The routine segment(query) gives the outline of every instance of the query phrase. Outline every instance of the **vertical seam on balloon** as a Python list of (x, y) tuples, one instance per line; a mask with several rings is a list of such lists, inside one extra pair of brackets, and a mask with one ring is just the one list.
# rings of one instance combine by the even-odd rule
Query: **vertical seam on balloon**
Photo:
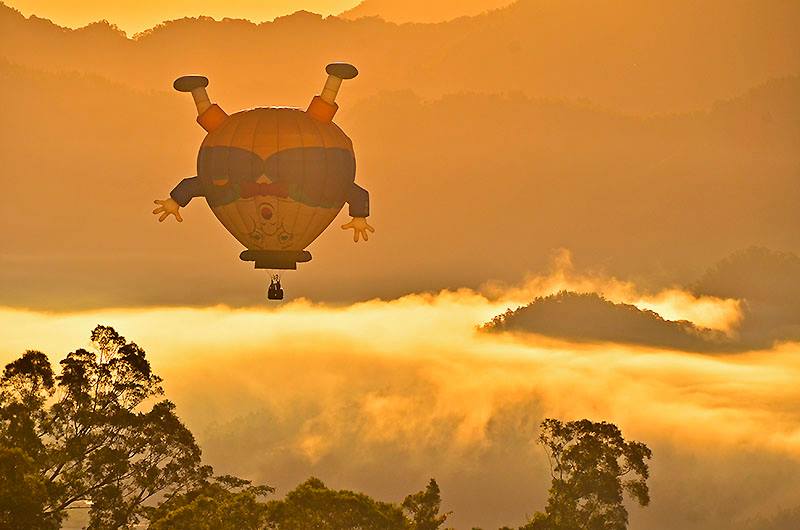
[(260, 178), (260, 174), (265, 173), (265, 168), (260, 156), (255, 150), (256, 141), (258, 137), (259, 127), (261, 124), (261, 120), (259, 116), (254, 129), (250, 152), (256, 157), (251, 157), (251, 177), (252, 175), (252, 160), (256, 158), (261, 162), (259, 163), (260, 169), (260, 173), (258, 178)]
[[(279, 181), (281, 160), (280, 152), (281, 148), (280, 135), (280, 109), (274, 110), (275, 116), (275, 148), (274, 152), (275, 160), (275, 181)], [(282, 213), (279, 208), (276, 208), (276, 214), (279, 218), (277, 220), (278, 224), (275, 231), (276, 237), (276, 246), (279, 246), (281, 229), (285, 230), (282, 218)], [(277, 204), (280, 208), (280, 202), (278, 199)]]
[[(329, 166), (327, 156), (327, 145), (325, 137), (318, 121), (312, 118), (311, 122), (319, 137), (325, 162), (325, 175), (322, 184), (322, 190), (324, 190), (327, 183)], [(318, 209), (322, 207), (321, 205), (317, 205), (313, 211), (312, 215), (306, 227), (306, 232), (311, 227), (314, 219), (318, 212)], [(314, 237), (315, 240), (321, 233), (321, 232)], [(324, 231), (327, 226), (322, 230)]]
[[(232, 220), (229, 212), (228, 211), (233, 204), (226, 204), (217, 207), (214, 213), (220, 221), (226, 228), (230, 225), (235, 227), (235, 224)], [(247, 245), (242, 242), (239, 237), (237, 237), (235, 233), (232, 233), (235, 239), (246, 247)]]
[[(227, 229), (228, 225), (227, 226), (226, 221), (231, 225), (235, 226), (236, 224), (232, 219), (232, 215), (230, 210), (235, 209), (235, 205), (233, 203), (229, 203), (224, 205), (217, 207), (214, 213), (217, 218)], [(247, 247), (247, 245), (236, 233), (232, 232), (228, 229), (228, 230), (234, 238), (244, 246)], [(237, 229), (238, 232), (238, 226)]]
[[(245, 246), (247, 248), (251, 248), (251, 246), (258, 248), (259, 245), (253, 245), (253, 238), (250, 236), (252, 231), (248, 225), (248, 221), (247, 216), (243, 214), (243, 208), (244, 202), (240, 191), (239, 198), (235, 201), (233, 209), (238, 219), (238, 224), (243, 236), (248, 242)], [(249, 120), (258, 123), (258, 116), (251, 110), (246, 113), (238, 125)], [(237, 149), (242, 149), (237, 146), (244, 143), (236, 141)], [(234, 132), (234, 140), (239, 129), (238, 128)], [(255, 221), (253, 221), (253, 231), (255, 228)], [(255, 116), (255, 120), (251, 119)], [(252, 202), (256, 202), (254, 198)]]
[[(235, 122), (233, 131), (227, 152), (226, 165), (228, 180), (228, 186), (232, 186), (230, 170), (230, 161), (231, 147), (236, 143), (238, 131), (243, 121), (245, 121), (246, 117), (240, 115), (240, 119)], [(239, 208), (239, 202), (241, 199), (241, 193), (238, 193), (239, 197), (234, 202), (234, 209), (239, 218), (240, 223), (236, 223), (233, 218), (234, 212), (231, 212), (231, 219), (232, 225), (237, 225), (236, 230), (242, 230), (242, 226), (244, 229), (242, 232), (242, 239), (250, 241), (249, 235), (246, 231), (247, 227), (242, 218)], [(249, 248), (249, 245), (245, 244), (245, 248)]]
[[(297, 127), (299, 139), (302, 170), (302, 179), (300, 193), (300, 197), (303, 197), (306, 185), (306, 161), (305, 144), (303, 136), (303, 131), (300, 122), (298, 113), (303, 111), (291, 110), (293, 111), (289, 111), (295, 119), (295, 123)], [(301, 209), (305, 204), (301, 201), (296, 201), (298, 204), (295, 214), (295, 218), (293, 224), (293, 228), (297, 227), (297, 222)], [(316, 210), (312, 208), (311, 220), (315, 214)], [(302, 233), (304, 235), (308, 227), (308, 223)], [(293, 237), (299, 236), (299, 234), (293, 233)], [(304, 246), (297, 250), (303, 250), (307, 245)]]
[[(217, 218), (223, 225), (234, 237), (238, 241), (246, 247), (247, 245), (242, 242), (241, 237), (237, 235), (234, 231), (239, 232), (240, 228), (229, 213), (229, 203), (224, 203), (213, 206), (209, 205)], [(206, 146), (209, 161), (208, 165), (212, 168), (218, 167), (217, 161), (219, 161), (223, 153), (230, 154), (230, 140), (223, 144), (219, 144), (210, 146)], [(225, 159), (225, 170), (228, 171), (227, 158)], [(213, 190), (215, 185), (212, 182), (210, 185)], [(209, 175), (209, 179), (213, 179), (214, 175)], [(218, 134), (222, 134), (222, 129)]]
[(352, 183), (341, 181), (338, 189), (344, 199), (341, 208), (348, 202), (349, 193), (348, 184), (354, 184), (356, 176), (356, 162), (354, 150), (351, 140), (339, 127), (333, 124), (340, 133), (343, 138), (344, 138), (343, 147), (338, 147), (340, 155), (346, 155), (352, 159), (353, 167), (353, 181)]
[[(267, 117), (269, 110), (265, 111), (258, 109), (256, 110), (250, 111), (265, 115), (263, 117), (259, 115), (256, 121), (252, 139), (250, 153), (255, 156), (251, 156), (251, 177), (253, 173), (253, 160), (257, 159), (259, 166), (259, 174), (257, 178), (266, 173), (265, 163), (255, 149), (257, 139), (259, 138), (259, 127), (262, 123), (262, 119)], [(260, 212), (257, 205), (257, 199), (258, 195), (256, 194), (252, 199), (252, 203), (254, 211), (253, 230), (257, 228), (259, 221)], [(258, 246), (262, 249), (267, 250), (265, 242), (262, 235), (262, 241), (258, 241)]]
[[(328, 181), (328, 144), (325, 140), (325, 135), (322, 131), (319, 121), (312, 119), (311, 122), (313, 124), (322, 145), (322, 154), (325, 161), (325, 176), (322, 181), (322, 190), (324, 191)], [(317, 205), (314, 210), (314, 213), (306, 226), (306, 231), (312, 226), (314, 219), (322, 205)], [(327, 224), (314, 238), (315, 239), (327, 228)]]

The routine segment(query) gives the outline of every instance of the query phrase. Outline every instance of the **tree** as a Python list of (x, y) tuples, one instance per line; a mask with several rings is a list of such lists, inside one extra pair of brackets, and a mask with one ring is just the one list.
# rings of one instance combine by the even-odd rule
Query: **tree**
[(61, 519), (45, 513), (44, 507), (47, 500), (47, 492), (45, 482), (39, 475), (33, 460), (19, 448), (11, 448), (0, 446), (0, 528), (8, 530), (55, 530), (60, 527)]
[(180, 495), (174, 496), (150, 511), (148, 515), (150, 522), (149, 530), (258, 530), (266, 527), (268, 511), (265, 503), (258, 502), (258, 498), (273, 492), (274, 488), (267, 486), (253, 486), (249, 481), (229, 476), (220, 476), (210, 480), (203, 480), (196, 488)]
[[(42, 352), (30, 351), (6, 366), (0, 381), (0, 447), (0, 465), (6, 466), (15, 461), (20, 464), (16, 472), (22, 474), (23, 487), (32, 492), (30, 514), (38, 520), (38, 528), (57, 528), (66, 511), (78, 501), (91, 500), (89, 529), (121, 528), (133, 524), (146, 514), (145, 501), (158, 494), (176, 495), (209, 477), (212, 469), (200, 465), (200, 451), (191, 433), (176, 416), (173, 404), (166, 400), (157, 401), (148, 408), (144, 405), (163, 394), (160, 378), (153, 373), (144, 351), (134, 343), (128, 342), (111, 327), (98, 326), (90, 333), (94, 350), (77, 349), (61, 361), (61, 373), (56, 377), (46, 356)], [(15, 494), (3, 479), (0, 494), (0, 519), (13, 516), (8, 500)]]
[(312, 477), (287, 494), (285, 499), (267, 502), (270, 522), (268, 528), (275, 530), (406, 530), (408, 522), (400, 507), (394, 504), (376, 501), (363, 494), (345, 490), (336, 490), (328, 489), (321, 480)]
[(403, 502), (402, 507), (408, 514), (411, 520), (411, 524), (410, 528), (413, 530), (437, 530), (444, 524), (451, 512), (439, 514), (441, 499), (439, 486), (435, 480), (431, 478), (425, 490), (407, 496)]
[(648, 462), (652, 455), (650, 450), (643, 442), (625, 441), (620, 431), (615, 425), (604, 422), (597, 423), (587, 420), (573, 421), (564, 423), (555, 419), (546, 419), (542, 422), (539, 442), (545, 447), (550, 464), (552, 483), (545, 512), (537, 514), (523, 529), (528, 530), (625, 530), (628, 525), (628, 513), (623, 503), (624, 491), (643, 507), (649, 504), (649, 491), (646, 481), (649, 476)]

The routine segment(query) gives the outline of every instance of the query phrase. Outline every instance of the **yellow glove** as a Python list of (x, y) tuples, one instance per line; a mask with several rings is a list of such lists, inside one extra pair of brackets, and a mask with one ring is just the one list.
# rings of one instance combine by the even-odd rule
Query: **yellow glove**
[(349, 222), (340, 227), (345, 230), (350, 229), (354, 230), (353, 240), (358, 243), (359, 239), (359, 235), (363, 237), (364, 241), (368, 241), (368, 232), (375, 232), (374, 228), (367, 223), (366, 218), (362, 217), (355, 217)]
[(182, 218), (179, 212), (180, 207), (176, 201), (170, 197), (164, 200), (156, 200), (153, 202), (159, 206), (151, 212), (154, 214), (161, 214), (158, 220), (162, 222), (170, 215), (174, 215), (178, 222), (182, 222)]

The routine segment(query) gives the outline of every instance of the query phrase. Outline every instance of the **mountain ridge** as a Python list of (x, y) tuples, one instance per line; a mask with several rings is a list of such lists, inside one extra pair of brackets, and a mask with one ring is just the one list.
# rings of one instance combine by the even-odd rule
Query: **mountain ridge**
[(516, 0), (453, 0), (449, 1), (441, 0), (435, 3), (406, 1), (399, 3), (393, 0), (365, 0), (356, 6), (340, 13), (336, 16), (348, 19), (355, 19), (365, 17), (377, 17), (391, 22), (402, 23), (438, 23), (450, 21), (457, 18), (479, 15), (492, 10), (501, 9), (512, 4)]
[[(700, 13), (690, 2), (680, 0), (657, 10), (626, 0), (614, 12), (571, 0), (561, 3), (521, 0), (499, 10), (438, 24), (395, 24), (375, 18), (348, 20), (300, 12), (260, 24), (238, 19), (185, 18), (165, 23), (129, 39), (110, 24), (97, 24), (87, 31), (64, 29), (41, 19), (27, 18), (4, 4), (0, 10), (0, 29), (7, 44), (0, 53), (9, 61), (40, 69), (88, 71), (144, 89), (164, 88), (169, 80), (188, 71), (202, 72), (211, 79), (212, 97), (221, 88), (246, 86), (265, 100), (300, 105), (309, 98), (325, 64), (339, 59), (355, 63), (363, 73), (357, 82), (348, 84), (345, 94), (360, 97), (389, 89), (410, 89), (428, 99), (459, 91), (491, 93), (521, 92), (531, 97), (582, 99), (607, 107), (643, 115), (698, 110), (770, 79), (800, 73), (800, 52), (794, 44), (793, 21), (800, 22), (800, 5), (775, 2), (762, 12), (747, 3), (714, 1)], [(723, 9), (732, 22), (720, 25), (715, 17)], [(712, 23), (721, 26), (711, 37), (704, 28)], [(643, 21), (638, 25), (626, 24), (625, 19), (636, 16)]]

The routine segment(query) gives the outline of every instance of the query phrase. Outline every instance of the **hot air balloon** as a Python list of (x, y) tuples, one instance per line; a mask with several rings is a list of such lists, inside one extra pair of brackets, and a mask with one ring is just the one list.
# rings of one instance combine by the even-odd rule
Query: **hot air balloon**
[[(197, 121), (208, 133), (202, 143), (197, 157), (197, 175), (183, 180), (174, 188), (167, 199), (154, 201), (158, 206), (153, 212), (162, 221), (170, 215), (182, 222), (180, 210), (196, 197), (204, 197), (217, 219), (246, 249), (239, 255), (242, 261), (252, 261), (257, 269), (296, 269), (298, 263), (311, 261), (311, 255), (306, 249), (329, 225), (347, 202), (352, 220), (341, 228), (353, 230), (355, 243), (375, 230), (365, 221), (369, 214), (369, 194), (355, 183), (355, 157), (351, 140), (332, 120), (338, 108), (335, 99), (343, 80), (355, 78), (359, 71), (351, 64), (336, 63), (326, 66), (328, 78), (321, 93), (313, 98), (308, 108), (266, 107), (245, 110), (229, 115), (218, 105), (211, 103), (207, 94), (208, 78), (196, 75), (183, 76), (175, 80), (174, 89), (191, 93), (198, 111)], [(272, 276), (269, 299), (280, 299), (284, 296), (279, 280)]]

